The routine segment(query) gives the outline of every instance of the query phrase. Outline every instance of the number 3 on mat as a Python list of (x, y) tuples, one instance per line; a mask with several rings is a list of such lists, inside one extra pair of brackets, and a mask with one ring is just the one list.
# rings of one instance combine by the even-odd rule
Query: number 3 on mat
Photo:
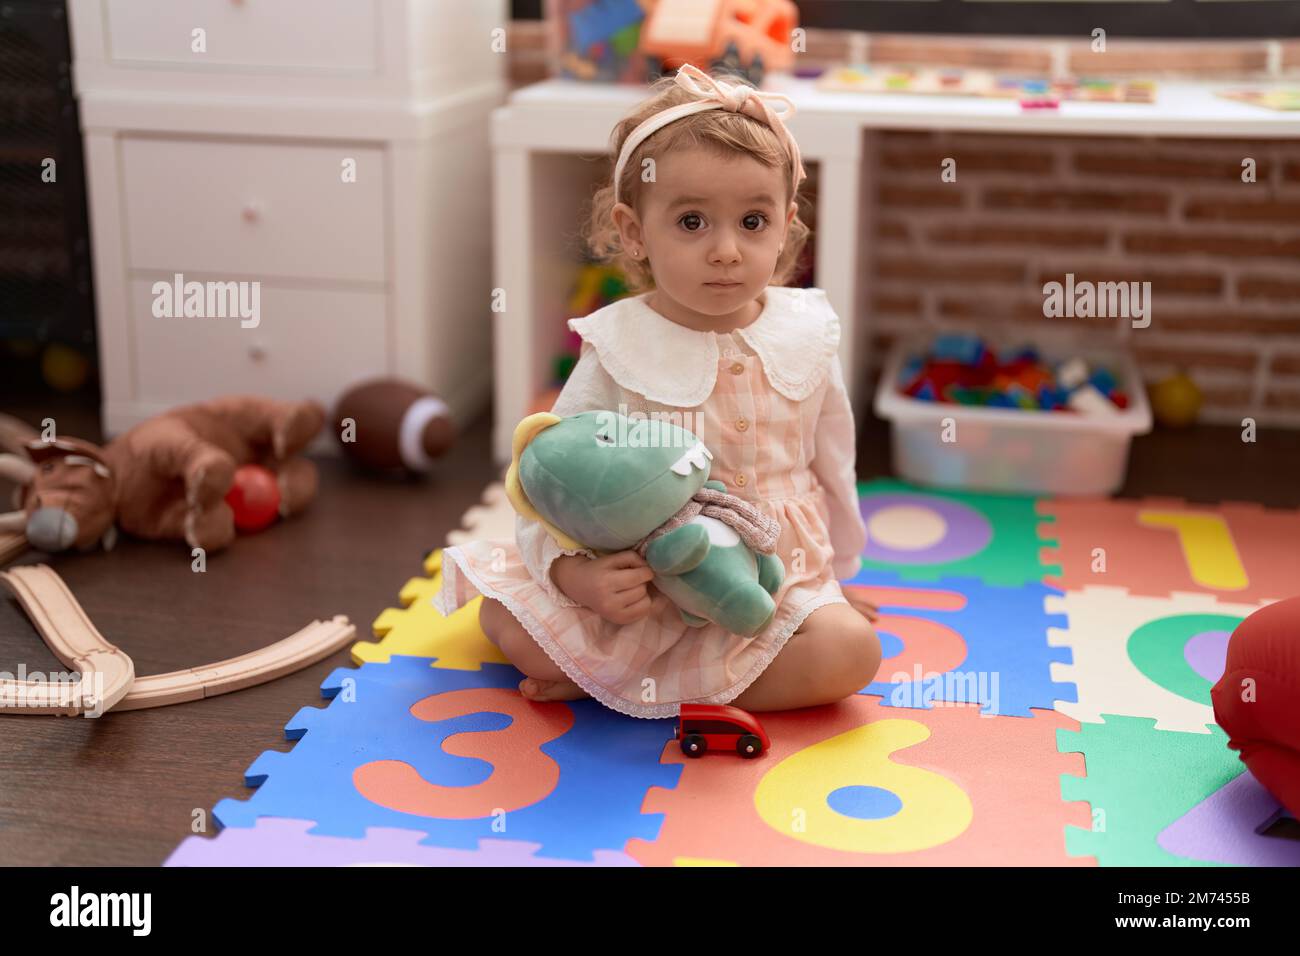
[(895, 763), (889, 759), (892, 754), (928, 739), (930, 728), (912, 719), (885, 719), (851, 730), (801, 750), (782, 761), (762, 778), (755, 792), (755, 807), (764, 821), (775, 830), (811, 844), (850, 852), (883, 854), (914, 852), (947, 843), (966, 830), (974, 814), (968, 794), (954, 782), (936, 772)]
[(479, 712), (506, 714), (514, 720), (502, 730), (455, 733), (441, 741), (442, 750), (454, 756), (480, 759), (494, 765), (490, 776), (475, 785), (446, 786), (426, 781), (413, 766), (398, 760), (380, 760), (363, 764), (354, 771), (353, 781), (359, 793), (372, 802), (398, 812), (441, 819), (486, 819), (497, 807), (508, 812), (538, 803), (552, 792), (559, 780), (560, 768), (552, 758), (540, 750), (542, 745), (563, 735), (573, 727), (572, 711), (566, 705), (539, 706), (503, 688), (470, 688), (433, 695), (416, 703), (409, 712), (420, 721), (436, 722)]

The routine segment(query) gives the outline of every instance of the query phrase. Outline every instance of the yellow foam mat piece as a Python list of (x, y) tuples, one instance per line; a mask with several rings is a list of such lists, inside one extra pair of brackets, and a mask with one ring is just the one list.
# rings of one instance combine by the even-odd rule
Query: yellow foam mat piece
[(739, 867), (738, 863), (729, 861), (704, 858), (680, 857), (674, 858), (674, 865), (678, 867)]
[(387, 608), (373, 621), (372, 630), (379, 641), (360, 641), (351, 648), (353, 663), (387, 663), (393, 655), (437, 658), (430, 666), (443, 669), (479, 670), (484, 662), (510, 663), (504, 654), (488, 640), (478, 623), (481, 596), (475, 598), (448, 617), (441, 615), (432, 603), (432, 598), (442, 587), (442, 550), (432, 551), (424, 564), (425, 577), (411, 578), (399, 592), (400, 608)]

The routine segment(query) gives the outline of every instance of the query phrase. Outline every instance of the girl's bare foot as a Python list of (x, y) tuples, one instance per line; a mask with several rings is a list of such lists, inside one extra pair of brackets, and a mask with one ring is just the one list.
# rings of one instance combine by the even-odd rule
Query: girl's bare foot
[(566, 678), (557, 680), (542, 680), (530, 677), (523, 680), (519, 685), (519, 691), (524, 697), (537, 702), (576, 700), (590, 696), (574, 683)]

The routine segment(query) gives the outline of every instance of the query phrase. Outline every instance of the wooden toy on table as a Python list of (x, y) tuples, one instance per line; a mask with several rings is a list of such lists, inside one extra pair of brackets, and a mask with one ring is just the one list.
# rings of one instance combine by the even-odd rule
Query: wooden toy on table
[(997, 74), (987, 70), (899, 65), (846, 65), (826, 72), (816, 84), (820, 90), (843, 92), (973, 96), (983, 98), (1028, 100), (1027, 108), (1049, 108), (1063, 101), (1150, 103), (1155, 102), (1156, 84), (1146, 80), (1115, 81), (1098, 78), (1064, 78), (1053, 80), (1047, 78)]
[(1051, 94), (1047, 81), (1029, 81), (1022, 85), (1020, 102), (1021, 108), (1025, 110), (1052, 109), (1059, 108), (1060, 101), (1059, 97)]
[(1020, 99), (1020, 107), (1025, 110), (1040, 110), (1059, 109), (1060, 101), (1058, 98), (1049, 96), (1027, 96)]
[(1291, 111), (1300, 110), (1300, 87), (1278, 87), (1274, 88), (1255, 88), (1227, 91), (1221, 91), (1217, 94), (1222, 98), (1277, 111)]

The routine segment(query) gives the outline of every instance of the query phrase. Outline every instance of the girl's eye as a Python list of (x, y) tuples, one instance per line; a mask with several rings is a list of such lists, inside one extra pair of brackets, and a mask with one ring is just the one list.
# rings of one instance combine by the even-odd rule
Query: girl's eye
[(681, 217), (679, 221), (688, 231), (697, 231), (698, 227), (690, 225), (696, 223), (702, 225), (702, 217), (694, 213), (689, 213)]
[[(755, 230), (759, 228), (759, 224), (766, 223), (767, 218), (764, 214), (756, 213), (751, 213), (746, 215), (742, 221), (746, 224), (746, 228), (750, 228)], [(756, 220), (759, 222), (751, 227), (750, 223)]]

